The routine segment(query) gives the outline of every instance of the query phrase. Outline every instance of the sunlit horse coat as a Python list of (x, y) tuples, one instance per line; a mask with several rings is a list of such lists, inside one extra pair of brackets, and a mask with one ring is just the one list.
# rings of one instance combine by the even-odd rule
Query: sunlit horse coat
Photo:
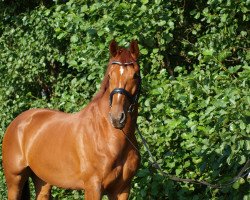
[[(134, 134), (138, 108), (136, 94), (138, 98), (140, 79), (139, 65), (136, 63), (139, 53), (138, 45), (136, 41), (132, 41), (128, 50), (117, 46), (116, 42), (112, 41), (110, 45), (110, 51), (111, 55), (106, 74), (101, 85), (100, 91), (84, 109), (77, 113), (69, 114), (53, 110), (43, 109), (32, 109), (22, 113), (18, 117), (13, 120), (7, 129), (3, 141), (3, 165), (8, 191), (8, 200), (29, 199), (28, 182), (28, 177), (32, 177), (36, 191), (37, 199), (49, 199), (52, 185), (64, 188), (85, 190), (85, 200), (95, 200), (100, 199), (104, 194), (108, 195), (109, 199), (116, 199), (123, 200), (128, 199), (131, 181), (139, 166), (139, 152), (133, 147), (138, 145)], [(111, 98), (110, 95), (113, 90), (112, 96)]]

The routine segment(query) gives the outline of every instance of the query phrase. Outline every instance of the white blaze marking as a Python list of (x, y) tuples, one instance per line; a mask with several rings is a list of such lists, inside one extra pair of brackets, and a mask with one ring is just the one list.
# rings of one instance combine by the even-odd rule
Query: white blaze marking
[(120, 66), (120, 74), (123, 75), (124, 71), (124, 70), (123, 66)]
[[(120, 66), (120, 75), (123, 75), (124, 71), (124, 67), (122, 66)], [(121, 96), (122, 95), (118, 93), (118, 102), (119, 100)], [(119, 87), (121, 87), (121, 83), (120, 81)]]
[(118, 93), (118, 102), (119, 102), (121, 95), (122, 94)]

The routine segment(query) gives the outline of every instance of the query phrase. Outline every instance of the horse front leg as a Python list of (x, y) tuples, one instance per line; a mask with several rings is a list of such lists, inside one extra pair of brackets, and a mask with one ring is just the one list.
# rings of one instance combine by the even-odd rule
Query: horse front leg
[(51, 192), (52, 186), (49, 184), (40, 179), (40, 178), (33, 173), (32, 176), (31, 176), (35, 187), (36, 195), (36, 200), (52, 200)]
[(101, 193), (93, 190), (86, 190), (85, 193), (85, 197), (84, 195), (85, 198), (83, 199), (88, 200), (101, 200), (102, 198), (102, 197)]
[(115, 191), (112, 192), (112, 194), (108, 194), (108, 196), (109, 200), (128, 200), (130, 192), (130, 185), (129, 185), (127, 186), (123, 189), (123, 190), (119, 192)]
[(85, 188), (85, 194), (84, 199), (87, 200), (101, 200), (103, 195), (102, 194), (102, 188), (101, 183), (97, 180), (93, 180), (89, 182), (88, 183)]
[(117, 200), (128, 200), (130, 192), (130, 186), (126, 187), (119, 195), (118, 193)]

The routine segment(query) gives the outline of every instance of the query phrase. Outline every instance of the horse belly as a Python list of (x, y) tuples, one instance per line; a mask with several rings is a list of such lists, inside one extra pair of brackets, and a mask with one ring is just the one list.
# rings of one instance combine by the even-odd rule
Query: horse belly
[[(54, 168), (51, 168), (47, 166), (44, 167), (44, 169), (40, 169), (45, 165), (41, 164), (41, 167), (36, 165), (33, 165), (31, 164), (30, 168), (39, 178), (48, 183), (51, 185), (66, 189), (84, 189), (84, 183), (82, 179), (80, 177), (78, 173), (71, 170), (67, 170), (60, 168), (56, 168), (55, 164), (53, 164)], [(48, 164), (48, 163), (49, 162), (45, 163)]]
[(57, 150), (53, 149), (53, 151), (49, 151), (49, 147), (48, 150), (40, 150), (40, 154), (37, 154), (37, 151), (30, 153), (28, 160), (28, 164), (32, 171), (40, 178), (46, 182), (59, 187), (65, 188), (78, 189), (82, 189), (84, 184), (83, 183), (81, 179), (81, 174), (79, 168), (79, 164), (76, 160), (76, 159), (71, 156), (73, 155), (68, 155), (67, 157), (64, 155), (60, 155), (59, 150), (60, 149)]

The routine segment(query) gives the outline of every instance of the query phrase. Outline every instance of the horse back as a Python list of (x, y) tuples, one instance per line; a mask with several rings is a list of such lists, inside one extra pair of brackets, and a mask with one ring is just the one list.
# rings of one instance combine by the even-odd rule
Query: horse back
[(26, 133), (25, 130), (30, 129), (43, 125), (43, 123), (49, 120), (51, 116), (52, 116), (59, 113), (64, 114), (62, 112), (46, 109), (31, 109), (24, 112), (19, 115), (11, 122), (7, 128), (5, 133), (3, 143), (8, 142), (8, 140), (15, 140), (15, 138), (18, 138), (20, 140), (24, 139), (25, 133)]
[(35, 136), (38, 132), (37, 129), (38, 127), (43, 125), (45, 121), (49, 121), (49, 118), (57, 113), (59, 113), (60, 112), (51, 110), (43, 109), (31, 109), (24, 112), (19, 115), (11, 122), (7, 128), (3, 138), (3, 154), (19, 149), (19, 151), (25, 151), (24, 146), (29, 137)]

